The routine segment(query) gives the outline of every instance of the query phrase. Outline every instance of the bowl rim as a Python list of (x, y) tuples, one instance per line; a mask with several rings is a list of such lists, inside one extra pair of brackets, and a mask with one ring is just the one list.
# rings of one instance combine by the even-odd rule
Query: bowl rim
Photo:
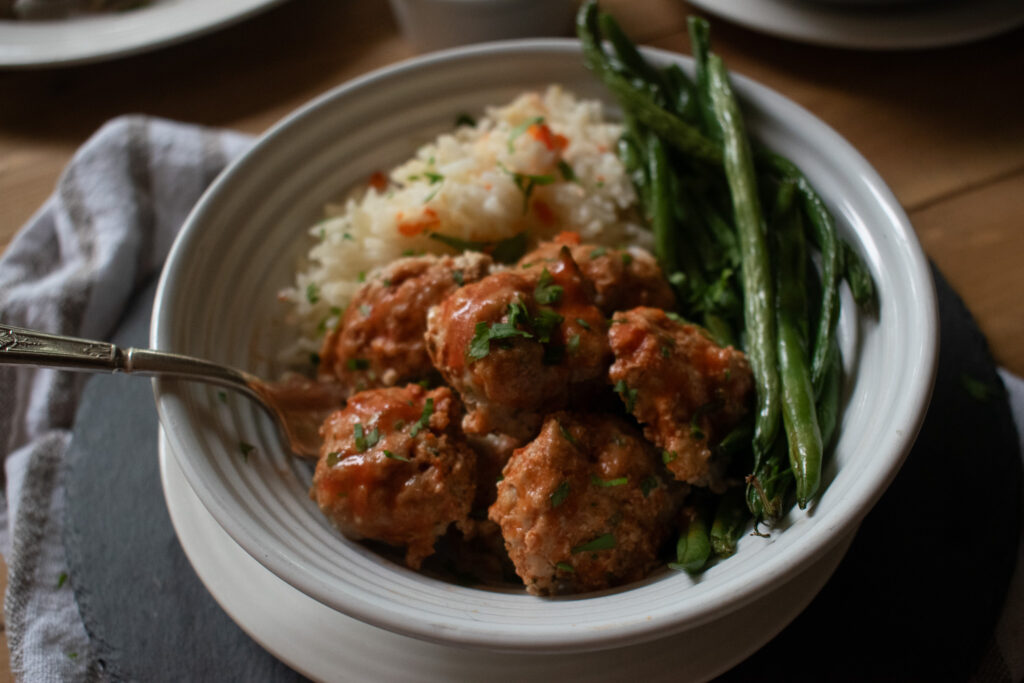
[[(890, 217), (908, 258), (903, 264), (918, 294), (914, 324), (922, 334), (914, 355), (919, 361), (908, 386), (903, 387), (901, 407), (907, 422), (891, 436), (884, 466), (873, 467), (871, 486), (858, 485), (856, 495), (842, 505), (817, 513), (822, 517), (806, 531), (800, 544), (770, 556), (759, 574), (706, 607), (698, 601), (697, 607), (626, 625), (606, 616), (607, 624), (567, 631), (541, 627), (527, 634), (477, 620), (460, 629), (413, 617), (413, 611), (400, 605), (391, 613), (382, 613), (379, 605), (358, 596), (334, 607), (353, 617), (382, 628), (431, 641), (498, 650), (561, 651), (596, 649), (638, 642), (692, 627), (743, 606), (826, 552), (855, 529), (891, 483), (914, 442), (924, 418), (931, 393), (937, 362), (937, 306), (930, 269), (904, 210), (873, 167), (838, 133), (801, 106), (767, 87), (731, 71), (731, 76), (741, 99), (755, 97), (769, 108), (782, 107), (800, 117), (801, 135), (825, 136), (838, 146)], [(524, 53), (581, 56), (580, 43), (574, 39), (529, 39), (489, 43), (447, 50), (403, 61), (362, 75), (317, 96), (276, 123), (218, 176), (189, 214), (170, 251), (158, 285), (151, 328), (152, 347), (170, 351), (173, 322), (174, 281), (187, 269), (187, 256), (206, 218), (238, 179), (260, 165), (267, 150), (286, 143), (290, 134), (323, 108), (396, 77), (433, 70), (465, 60)], [(187, 459), (180, 462), (188, 480), (211, 514), (242, 547), (281, 579), (324, 602), (321, 587), (314, 578), (295, 574), (296, 564), (266, 551), (255, 532), (236, 519)], [(180, 402), (174, 399), (172, 381), (156, 379), (153, 386), (159, 417), (177, 454), (189, 452), (187, 425)], [(665, 50), (643, 48), (644, 54), (657, 60), (688, 64), (691, 58)]]

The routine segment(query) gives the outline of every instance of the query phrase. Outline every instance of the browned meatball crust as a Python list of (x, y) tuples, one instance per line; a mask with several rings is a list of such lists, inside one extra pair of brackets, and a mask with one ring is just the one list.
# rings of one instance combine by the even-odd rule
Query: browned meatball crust
[(623, 420), (606, 415), (559, 412), (548, 416), (538, 437), (515, 452), (504, 469), (504, 477), (498, 485), (498, 498), (489, 511), (489, 517), (500, 525), (508, 553), (529, 592), (538, 595), (576, 593), (603, 589), (643, 578), (657, 562), (658, 551), (671, 530), (671, 523), (686, 487), (664, 479), (657, 451)]
[(432, 371), (424, 340), (428, 310), (462, 285), (479, 280), (491, 271), (492, 261), (489, 256), (474, 251), (457, 256), (423, 256), (403, 258), (370, 274), (367, 281), (353, 298), (335, 329), (326, 338), (321, 351), (320, 373), (337, 379), (351, 392), (377, 387), (396, 385), (428, 376)]
[(663, 310), (643, 307), (616, 314), (609, 329), (609, 340), (615, 359), (608, 375), (630, 413), (643, 424), (645, 436), (662, 449), (665, 464), (678, 480), (701, 486), (720, 487), (719, 474), (711, 465), (712, 445), (748, 411), (753, 387), (750, 366), (743, 353), (731, 347), (721, 348), (699, 327), (671, 319)]
[[(603, 313), (610, 316), (616, 311), (642, 306), (670, 309), (675, 308), (675, 295), (655, 259), (649, 252), (637, 247), (620, 249), (588, 244), (578, 244), (569, 247), (573, 258), (584, 276), (594, 287), (594, 302)], [(519, 263), (520, 268), (531, 269), (541, 268), (557, 258), (559, 251), (564, 245), (558, 242), (541, 243), (534, 251), (524, 256)]]
[(457, 400), (446, 386), (428, 392), (418, 385), (364, 391), (351, 397), (346, 407), (332, 414), (320, 429), (324, 442), (314, 476), (311, 496), (322, 510), (345, 535), (357, 539), (368, 538), (407, 548), (406, 564), (418, 569), (423, 559), (433, 553), (435, 541), (453, 523), (467, 520), (475, 490), (475, 455), (456, 430), (461, 411)]
[(569, 406), (576, 395), (586, 396), (585, 384), (602, 382), (611, 358), (606, 336), (607, 320), (592, 302), (592, 291), (566, 249), (556, 260), (537, 270), (515, 269), (494, 273), (451, 294), (428, 314), (427, 347), (432, 361), (447, 383), (459, 392), (468, 410), (462, 426), (467, 434), (503, 433), (522, 442), (534, 436), (546, 413)]

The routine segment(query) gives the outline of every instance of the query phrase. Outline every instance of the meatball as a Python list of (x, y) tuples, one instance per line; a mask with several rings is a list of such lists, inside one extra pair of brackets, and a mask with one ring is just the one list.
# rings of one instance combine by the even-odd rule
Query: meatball
[(608, 375), (626, 408), (644, 427), (645, 436), (663, 450), (663, 460), (676, 479), (696, 485), (722, 488), (717, 463), (712, 463), (712, 445), (748, 412), (753, 386), (751, 370), (745, 355), (732, 347), (721, 348), (699, 327), (673, 319), (662, 310), (642, 307), (616, 314), (609, 329), (609, 340), (615, 359)]
[[(647, 306), (670, 309), (675, 307), (675, 298), (672, 290), (655, 259), (650, 253), (638, 247), (618, 249), (595, 245), (577, 244), (570, 247), (572, 257), (579, 265), (581, 272), (594, 288), (594, 302), (603, 313), (610, 316), (616, 311), (641, 306)], [(537, 249), (524, 256), (519, 262), (520, 268), (531, 269), (541, 268), (556, 259), (560, 250), (564, 245), (556, 241), (540, 244)]]
[(605, 415), (559, 412), (548, 416), (538, 437), (513, 454), (498, 485), (498, 498), (489, 511), (489, 517), (500, 525), (509, 556), (530, 593), (539, 595), (572, 593), (599, 590), (643, 578), (657, 563), (658, 552), (667, 538), (686, 486), (664, 480), (656, 449), (620, 418)]
[(450, 389), (443, 387), (428, 392), (418, 385), (368, 390), (350, 397), (347, 407), (332, 414), (320, 428), (324, 442), (314, 476), (311, 495), (323, 512), (347, 536), (358, 539), (367, 538), (407, 548), (405, 563), (415, 570), (434, 550), (435, 540), (453, 523), (467, 520), (475, 490), (475, 454), (457, 433), (460, 406)]
[(535, 435), (546, 413), (569, 406), (590, 394), (587, 385), (602, 385), (611, 357), (607, 340), (607, 320), (592, 302), (592, 291), (566, 248), (547, 267), (537, 270), (514, 269), (495, 273), (457, 290), (428, 313), (427, 348), (432, 361), (447, 383), (458, 391), (468, 410), (462, 426), (467, 434), (503, 433), (522, 443)]
[(340, 380), (350, 393), (370, 388), (394, 385), (423, 378), (433, 373), (424, 342), (427, 311), (463, 284), (477, 281), (490, 272), (492, 261), (489, 256), (471, 251), (459, 256), (424, 256), (403, 258), (371, 274), (363, 287), (356, 293), (335, 330), (326, 338), (321, 352), (320, 374)]

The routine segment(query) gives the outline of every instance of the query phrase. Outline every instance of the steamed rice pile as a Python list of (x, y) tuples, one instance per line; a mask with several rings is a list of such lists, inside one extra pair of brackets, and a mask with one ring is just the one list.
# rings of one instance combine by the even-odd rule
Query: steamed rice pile
[(603, 120), (600, 102), (579, 100), (555, 85), (542, 92), (525, 93), (507, 106), (490, 108), (475, 124), (461, 125), (420, 148), (412, 159), (392, 170), (386, 177), (379, 173), (342, 204), (327, 206), (325, 219), (309, 230), (317, 241), (297, 275), (295, 286), (283, 291), (281, 297), (294, 305), (294, 323), (301, 335), (295, 352), (303, 357), (318, 351), (325, 331), (332, 327), (369, 272), (400, 257), (422, 253), (448, 253), (457, 251), (429, 235), (438, 234), (473, 242), (499, 242), (525, 231), (532, 244), (567, 230), (578, 232), (584, 242), (616, 246), (628, 243), (649, 246), (650, 236), (635, 215), (636, 194), (615, 150), (622, 126)]

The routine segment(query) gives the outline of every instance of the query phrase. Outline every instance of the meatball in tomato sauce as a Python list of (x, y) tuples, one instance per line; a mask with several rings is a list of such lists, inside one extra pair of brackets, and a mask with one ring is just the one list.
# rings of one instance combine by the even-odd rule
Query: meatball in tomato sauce
[(723, 483), (712, 459), (712, 446), (748, 412), (753, 388), (751, 369), (745, 355), (732, 347), (719, 347), (702, 328), (672, 318), (661, 309), (642, 307), (616, 314), (609, 329), (609, 341), (615, 360), (609, 371), (609, 377), (626, 408), (643, 426), (645, 436), (663, 450), (664, 463), (676, 479), (692, 484), (720, 489)]
[(320, 372), (322, 378), (337, 379), (351, 393), (365, 389), (395, 385), (424, 378), (433, 373), (424, 338), (428, 310), (464, 284), (475, 282), (490, 273), (492, 262), (489, 256), (473, 251), (457, 256), (424, 256), (403, 258), (370, 274), (367, 281), (354, 296), (336, 328), (326, 339), (321, 351)]
[(584, 387), (601, 384), (611, 358), (606, 336), (607, 320), (593, 302), (593, 291), (567, 249), (563, 249), (556, 260), (537, 270), (514, 269), (497, 272), (453, 292), (429, 313), (426, 335), (428, 354), (446, 382), (457, 390), (469, 411), (462, 425), (467, 434), (503, 433), (523, 442), (535, 435), (546, 413), (567, 407), (591, 393)]
[(323, 512), (347, 537), (371, 539), (406, 548), (406, 564), (415, 570), (434, 550), (435, 541), (454, 523), (466, 522), (475, 494), (475, 455), (457, 431), (461, 407), (449, 388), (443, 387), (428, 392), (418, 385), (361, 391), (350, 398), (346, 407), (332, 414), (320, 429), (324, 442), (314, 476), (311, 495)]
[(657, 450), (621, 418), (605, 415), (558, 412), (548, 416), (538, 437), (513, 454), (498, 485), (498, 498), (489, 511), (489, 518), (500, 525), (508, 554), (529, 592), (538, 595), (578, 593), (603, 589), (643, 578), (658, 561), (658, 553), (670, 533), (672, 521), (687, 487), (664, 477)]
[(620, 249), (588, 244), (565, 245), (557, 241), (543, 243), (520, 260), (519, 267), (528, 270), (539, 269), (556, 260), (562, 247), (568, 246), (573, 259), (579, 266), (581, 272), (593, 288), (595, 305), (606, 315), (611, 315), (616, 311), (642, 306), (672, 309), (675, 305), (675, 296), (661, 269), (652, 255), (643, 249), (636, 247)]

